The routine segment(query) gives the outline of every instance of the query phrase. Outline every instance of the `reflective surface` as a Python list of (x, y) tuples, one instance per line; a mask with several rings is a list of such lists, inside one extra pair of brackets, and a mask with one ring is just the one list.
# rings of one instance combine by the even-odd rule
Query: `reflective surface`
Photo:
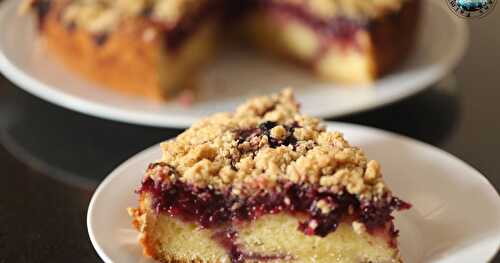
[[(85, 218), (87, 207), (92, 193), (100, 180), (117, 165), (135, 153), (153, 144), (176, 135), (179, 130), (149, 128), (106, 121), (72, 112), (47, 103), (27, 94), (0, 76), (0, 161), (4, 182), (0, 184), (0, 262), (94, 262), (99, 260), (91, 245), (86, 231)], [(470, 164), (486, 175), (496, 188), (500, 189), (500, 162), (498, 158), (500, 146), (500, 88), (500, 52), (496, 51), (500, 43), (500, 35), (495, 33), (500, 25), (500, 9), (485, 18), (469, 22), (472, 35), (471, 46), (463, 62), (456, 71), (455, 76), (448, 78), (428, 91), (387, 107), (333, 120), (363, 124), (397, 132), (430, 143), (451, 153)], [(493, 262), (500, 262), (498, 255)]]
[(95, 187), (112, 169), (132, 155), (147, 147), (178, 134), (180, 130), (172, 130), (151, 128), (124, 124), (91, 117), (73, 112), (53, 105), (34, 97), (23, 91), (14, 87), (9, 87), (0, 107), (0, 141), (8, 151), (21, 161), (50, 176), (54, 177), (67, 183), (85, 187)]

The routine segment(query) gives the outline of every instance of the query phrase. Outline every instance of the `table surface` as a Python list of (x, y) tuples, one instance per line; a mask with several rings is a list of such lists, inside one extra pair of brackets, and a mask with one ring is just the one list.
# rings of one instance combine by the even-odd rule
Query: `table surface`
[[(172, 137), (181, 132), (177, 130), (141, 127), (103, 120), (83, 115), (50, 104), (23, 92), (0, 75), (0, 162), (6, 182), (0, 184), (0, 263), (13, 262), (96, 262), (100, 261), (91, 244), (86, 229), (86, 211), (91, 196), (100, 181), (116, 166), (137, 152), (153, 144)], [(332, 120), (361, 124), (392, 131), (424, 141), (450, 152), (482, 172), (498, 190), (500, 186), (500, 163), (497, 152), (500, 147), (500, 86), (500, 52), (496, 50), (500, 45), (500, 36), (497, 32), (500, 25), (500, 10), (483, 19), (468, 21), (471, 31), (471, 43), (464, 60), (455, 73), (428, 90), (407, 99), (382, 108)], [(498, 254), (493, 262), (500, 262)]]

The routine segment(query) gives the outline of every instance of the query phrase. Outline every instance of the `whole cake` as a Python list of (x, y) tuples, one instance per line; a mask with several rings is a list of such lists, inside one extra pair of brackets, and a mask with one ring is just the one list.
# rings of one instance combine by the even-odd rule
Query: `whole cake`
[(253, 99), (238, 108), (235, 113), (221, 113), (200, 121), (174, 139), (162, 144), (163, 158), (150, 164), (138, 190), (140, 203), (138, 208), (128, 209), (139, 232), (144, 254), (163, 262), (199, 262), (204, 263), (227, 262), (311, 262), (376, 263), (401, 262), (397, 241), (398, 231), (394, 228), (392, 212), (410, 208), (409, 204), (395, 197), (383, 181), (380, 164), (376, 161), (368, 160), (361, 149), (351, 146), (340, 133), (327, 131), (318, 119), (301, 115), (290, 89), (277, 95)]
[(365, 83), (373, 81), (405, 60), (414, 41), (420, 0), (24, 0), (22, 10), (34, 10), (38, 18), (39, 30), (50, 50), (59, 55), (65, 63), (88, 78), (127, 93), (159, 99), (171, 97), (184, 88), (192, 86), (197, 74), (214, 54), (218, 41), (234, 41), (225, 37), (227, 31), (237, 31), (240, 38), (262, 49), (286, 58), (310, 70), (325, 80), (347, 83)]

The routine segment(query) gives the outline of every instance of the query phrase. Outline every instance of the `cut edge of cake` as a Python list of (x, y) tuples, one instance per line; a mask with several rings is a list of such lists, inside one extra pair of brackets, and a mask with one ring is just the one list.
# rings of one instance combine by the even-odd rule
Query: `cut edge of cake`
[[(243, 21), (248, 41), (264, 51), (286, 59), (310, 70), (325, 81), (333, 81), (345, 84), (367, 84), (371, 83), (392, 71), (406, 61), (414, 48), (418, 29), (418, 19), (420, 11), (420, 1), (404, 1), (401, 6), (368, 19), (357, 16), (348, 16), (328, 17), (323, 20), (319, 18), (307, 18), (314, 15), (306, 12), (297, 13), (294, 9), (287, 7), (287, 1), (274, 1), (286, 7), (263, 6), (260, 11), (249, 13)], [(336, 33), (330, 33), (328, 27), (337, 27), (335, 23), (330, 25), (330, 20), (339, 20), (337, 24), (343, 23), (347, 29)]]
[[(89, 80), (100, 86), (113, 89), (134, 96), (140, 96), (159, 101), (174, 97), (183, 90), (195, 87), (197, 81), (196, 77), (202, 68), (211, 60), (215, 53), (215, 44), (219, 22), (214, 18), (204, 16), (195, 29), (190, 29), (189, 35), (185, 36), (183, 30), (187, 30), (181, 20), (176, 24), (168, 25), (138, 17), (131, 17), (127, 19), (114, 18), (119, 22), (108, 22), (108, 16), (104, 15), (103, 22), (88, 25), (87, 27), (77, 26), (68, 18), (63, 20), (64, 14), (62, 10), (66, 7), (67, 1), (55, 0), (27, 0), (21, 10), (33, 9), (37, 14), (39, 30), (43, 46), (53, 53), (62, 63)], [(182, 40), (182, 45), (175, 43)]]

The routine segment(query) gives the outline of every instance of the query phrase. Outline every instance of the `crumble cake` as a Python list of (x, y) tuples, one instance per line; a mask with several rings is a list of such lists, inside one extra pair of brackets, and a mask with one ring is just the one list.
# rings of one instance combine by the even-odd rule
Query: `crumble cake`
[(394, 228), (392, 212), (410, 208), (409, 204), (395, 197), (383, 181), (380, 164), (367, 158), (361, 149), (351, 146), (339, 132), (327, 132), (320, 120), (302, 115), (291, 91), (287, 90), (274, 96), (256, 98), (239, 107), (234, 113), (223, 113), (201, 120), (176, 138), (162, 143), (163, 155), (161, 160), (150, 164), (138, 190), (140, 203), (138, 208), (128, 210), (139, 233), (144, 254), (162, 262), (200, 262), (204, 263), (223, 262), (329, 262), (358, 263), (401, 262), (397, 241), (398, 231)]
[(57, 54), (65, 64), (88, 78), (104, 85), (132, 95), (137, 95), (155, 99), (162, 99), (174, 96), (182, 89), (191, 86), (197, 72), (213, 55), (217, 32), (217, 2), (212, 0), (158, 0), (154, 1), (146, 0), (25, 0), (21, 10), (33, 10), (37, 13), (39, 30), (49, 50)]
[(298, 62), (325, 80), (357, 84), (370, 82), (393, 69), (407, 57), (414, 41), (419, 9), (420, 0), (111, 0), (24, 0), (22, 10), (34, 10), (38, 18), (39, 30), (50, 50), (59, 55), (66, 64), (88, 78), (131, 94), (161, 99), (171, 97), (186, 87), (192, 86), (196, 75), (214, 54), (217, 41), (233, 41), (222, 38), (221, 30), (235, 30), (255, 46)]
[(315, 74), (324, 79), (349, 84), (359, 84), (372, 82), (384, 74), (392, 70), (408, 56), (415, 40), (415, 36), (420, 0), (257, 0), (258, 4), (245, 18), (245, 26), (251, 41), (259, 47), (295, 61), (304, 66), (311, 69)]

